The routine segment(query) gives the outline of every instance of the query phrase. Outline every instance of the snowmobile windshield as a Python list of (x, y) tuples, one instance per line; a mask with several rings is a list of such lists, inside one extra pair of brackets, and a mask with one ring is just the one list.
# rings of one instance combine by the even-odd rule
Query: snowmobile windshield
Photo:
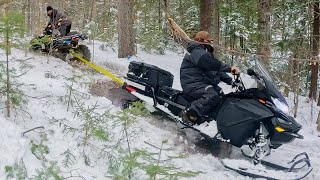
[(259, 60), (257, 60), (254, 67), (255, 71), (260, 77), (262, 79), (263, 79), (265, 87), (269, 92), (272, 97), (279, 99), (279, 100), (287, 105), (288, 105), (287, 102), (281, 93), (278, 89), (273, 80), (269, 72)]

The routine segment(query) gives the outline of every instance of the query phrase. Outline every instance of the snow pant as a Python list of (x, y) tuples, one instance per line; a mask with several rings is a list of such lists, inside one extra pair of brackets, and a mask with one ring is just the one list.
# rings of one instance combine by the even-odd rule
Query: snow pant
[(61, 36), (66, 36), (69, 32), (70, 34), (71, 28), (71, 26), (72, 24), (67, 25), (69, 24), (64, 24), (60, 26), (59, 31), (61, 34)]
[(191, 104), (188, 109), (188, 111), (195, 112), (196, 112), (199, 117), (201, 117), (205, 115), (209, 115), (212, 110), (218, 105), (220, 101), (220, 97), (219, 94), (215, 88), (211, 85), (205, 85), (198, 87), (193, 90), (189, 93), (188, 92), (187, 96), (193, 99), (195, 99)]

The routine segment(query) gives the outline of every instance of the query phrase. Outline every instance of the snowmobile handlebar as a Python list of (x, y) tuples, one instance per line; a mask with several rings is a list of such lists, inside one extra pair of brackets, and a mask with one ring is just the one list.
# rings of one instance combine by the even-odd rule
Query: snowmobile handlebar
[(257, 78), (259, 80), (260, 80), (260, 76), (252, 69), (251, 68), (247, 69), (247, 73), (249, 76), (253, 76)]
[(234, 81), (232, 83), (232, 88), (237, 88), (237, 91), (240, 91), (245, 90), (245, 87), (242, 80), (240, 76), (240, 74), (236, 74), (238, 75), (234, 75)]

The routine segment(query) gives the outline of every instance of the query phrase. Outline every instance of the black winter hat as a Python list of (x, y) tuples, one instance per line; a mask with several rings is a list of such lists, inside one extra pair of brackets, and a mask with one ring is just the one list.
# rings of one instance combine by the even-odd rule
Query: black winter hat
[(47, 13), (49, 10), (53, 10), (53, 7), (51, 6), (47, 6)]

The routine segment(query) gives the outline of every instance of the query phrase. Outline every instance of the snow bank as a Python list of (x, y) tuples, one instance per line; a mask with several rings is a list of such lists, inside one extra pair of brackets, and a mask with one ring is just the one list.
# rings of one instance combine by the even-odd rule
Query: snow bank
[(28, 141), (24, 138), (21, 136), (22, 130), (15, 124), (14, 123), (7, 120), (1, 115), (0, 116), (0, 125), (1, 123), (0, 130), (0, 179), (5, 179), (6, 177), (4, 170), (5, 172), (5, 166), (11, 166), (19, 162), (23, 157), (26, 151), (28, 151)]

